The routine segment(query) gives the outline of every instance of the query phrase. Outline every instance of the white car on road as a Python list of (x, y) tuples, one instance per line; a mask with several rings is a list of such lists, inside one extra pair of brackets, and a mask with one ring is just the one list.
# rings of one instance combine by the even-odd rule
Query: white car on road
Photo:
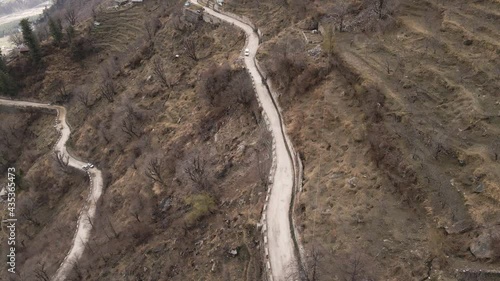
[(94, 168), (94, 165), (90, 163), (85, 164), (82, 168), (85, 170), (89, 170), (88, 169)]

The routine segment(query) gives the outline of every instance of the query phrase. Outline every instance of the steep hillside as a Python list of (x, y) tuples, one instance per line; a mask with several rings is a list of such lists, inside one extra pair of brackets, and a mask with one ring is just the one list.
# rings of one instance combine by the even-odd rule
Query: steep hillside
[[(161, 3), (147, 2), (143, 5), (120, 8), (117, 12), (100, 5), (97, 16), (100, 26), (82, 18), (77, 28), (80, 39), (92, 49), (82, 61), (75, 61), (72, 48), (52, 46), (48, 41), (44, 47), (43, 67), (20, 75), (20, 70), (27, 66), (26, 58), (14, 61), (11, 66), (19, 77), (28, 76), (20, 83), (23, 87), (16, 98), (59, 103), (67, 107), (69, 122), (73, 130), (69, 146), (72, 153), (90, 161), (102, 170), (105, 176), (106, 188), (98, 207), (97, 219), (92, 222), (94, 229), (83, 258), (76, 264), (69, 278), (73, 280), (199, 280), (261, 280), (263, 272), (258, 224), (263, 204), (270, 165), (270, 137), (259, 112), (248, 74), (241, 68), (240, 53), (244, 43), (243, 33), (228, 25), (213, 26), (202, 21), (190, 22), (183, 17), (182, 3)], [(48, 276), (52, 276), (69, 246), (53, 249), (53, 260), (46, 260), (44, 270)], [(29, 280), (36, 278), (38, 267), (30, 268), (20, 260), (19, 265)], [(47, 221), (43, 229), (55, 228), (59, 221)], [(43, 167), (49, 169), (52, 162), (48, 161)], [(35, 189), (36, 182), (29, 185)]]
[[(16, 267), (17, 277), (30, 279), (31, 273), (43, 268), (51, 271), (56, 269), (71, 244), (72, 236), (76, 227), (76, 219), (86, 196), (88, 183), (84, 175), (61, 165), (55, 159), (55, 154), (51, 150), (57, 138), (56, 131), (53, 127), (55, 116), (50, 113), (45, 113), (34, 111), (20, 111), (15, 109), (0, 107), (1, 127), (2, 132), (0, 158), (3, 173), (0, 178), (2, 184), (7, 181), (7, 167), (13, 167), (16, 171), (16, 205), (14, 212), (18, 220), (16, 226)], [(7, 236), (8, 232), (2, 232), (0, 239), (2, 247), (2, 253), (8, 253)], [(14, 276), (7, 272), (7, 266), (1, 268), (0, 275), (5, 277)], [(2, 202), (2, 217), (7, 218), (5, 202)]]
[[(438, 280), (477, 280), (467, 278), (484, 278), (494, 280), (499, 276), (478, 272), (496, 269), (500, 255), (497, 245), (499, 161), (498, 124), (500, 114), (499, 7), (497, 1), (476, 1), (471, 3), (460, 1), (387, 1), (381, 10), (371, 1), (316, 1), (303, 5), (297, 1), (234, 1), (227, 2), (225, 9), (248, 16), (262, 30), (264, 43), (259, 55), (276, 89), (280, 92), (288, 126), (304, 162), (304, 189), (296, 203), (297, 224), (305, 247), (305, 264), (310, 274), (316, 267), (319, 280), (341, 280), (354, 277), (387, 280), (422, 280), (428, 277)], [(323, 30), (322, 43), (314, 43), (314, 29)], [(458, 273), (468, 269), (468, 274)]]

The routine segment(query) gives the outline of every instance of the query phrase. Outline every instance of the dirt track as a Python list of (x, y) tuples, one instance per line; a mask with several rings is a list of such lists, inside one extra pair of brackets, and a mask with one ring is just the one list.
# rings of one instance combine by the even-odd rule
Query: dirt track
[[(103, 183), (101, 171), (96, 168), (86, 170), (90, 178), (91, 188), (87, 203), (81, 211), (78, 220), (77, 228), (73, 240), (73, 245), (53, 277), (53, 281), (65, 280), (67, 275), (72, 270), (74, 262), (77, 262), (84, 252), (86, 244), (89, 240), (92, 225), (89, 220), (91, 220), (95, 217), (96, 209), (96, 203), (99, 199), (102, 193)], [(61, 136), (55, 145), (54, 150), (62, 153), (63, 157), (68, 159), (68, 166), (84, 171), (83, 167), (86, 163), (75, 158), (68, 153), (66, 147), (66, 143), (70, 136), (71, 131), (66, 121), (66, 109), (61, 106), (54, 106), (45, 104), (21, 101), (8, 100), (0, 99), (0, 105), (20, 107), (27, 107), (49, 109), (55, 110), (58, 112), (56, 129), (60, 132)]]
[(273, 178), (271, 190), (265, 215), (265, 224), (264, 226), (267, 230), (265, 238), (266, 248), (269, 252), (270, 268), (273, 280), (298, 280), (298, 259), (295, 253), (293, 240), (291, 230), (291, 223), (289, 217), (290, 206), (294, 184), (294, 177), (295, 175), (292, 160), (287, 150), (286, 137), (282, 129), (282, 123), (277, 107), (273, 102), (271, 95), (265, 86), (254, 62), (255, 55), (259, 47), (259, 39), (257, 34), (253, 31), (252, 27), (240, 21), (223, 14), (217, 12), (209, 8), (205, 8), (205, 12), (217, 17), (242, 29), (247, 34), (247, 44), (245, 48), (249, 49), (250, 55), (245, 57), (245, 63), (248, 70), (254, 81), (257, 95), (261, 103), (265, 115), (267, 115), (271, 132), (275, 141), (275, 151), (276, 170)]

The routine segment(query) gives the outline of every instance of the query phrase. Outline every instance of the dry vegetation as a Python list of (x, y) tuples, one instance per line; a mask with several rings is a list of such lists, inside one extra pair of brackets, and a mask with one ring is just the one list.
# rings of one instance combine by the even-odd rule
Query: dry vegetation
[[(16, 214), (18, 219), (17, 228), (17, 278), (24, 280), (35, 280), (35, 271), (46, 272), (53, 272), (57, 267), (58, 263), (64, 256), (71, 243), (72, 236), (76, 227), (76, 218), (86, 196), (88, 182), (85, 176), (60, 164), (51, 149), (58, 137), (54, 128), (54, 115), (43, 113), (39, 111), (21, 111), (14, 109), (1, 107), (0, 112), (2, 134), (0, 155), (2, 171), (7, 171), (7, 167), (15, 167), (17, 171), (16, 176), (17, 193)], [(7, 246), (5, 238), (2, 234), (0, 241), (4, 254)], [(6, 267), (1, 267), (0, 276), (9, 276)], [(3, 183), (7, 173), (1, 176)], [(7, 210), (3, 207), (2, 212)]]
[[(498, 276), (474, 272), (497, 268), (500, 255), (498, 243), (499, 157), (500, 64), (499, 3), (493, 0), (469, 2), (455, 0), (445, 1), (378, 0), (364, 1), (227, 0), (224, 8), (252, 19), (264, 34), (259, 56), (280, 96), (288, 129), (304, 163), (304, 191), (298, 195), (295, 212), (306, 253), (305, 259), (307, 280), (477, 280), (495, 280)], [(182, 2), (153, 2), (116, 10), (105, 9), (106, 3), (95, 2), (82, 6), (76, 21), (77, 37), (59, 47), (45, 42), (43, 64), (35, 70), (24, 57), (11, 64), (13, 78), (21, 82), (18, 98), (33, 98), (66, 104), (74, 131), (70, 150), (94, 163), (105, 172), (106, 189), (99, 208), (92, 239), (82, 261), (74, 267), (73, 280), (159, 280), (262, 280), (262, 266), (258, 226), (269, 165), (269, 140), (258, 111), (247, 74), (241, 69), (240, 52), (245, 36), (230, 26), (188, 22), (182, 15)], [(46, 199), (52, 207), (36, 217), (25, 216), (26, 233), (33, 237), (28, 242), (50, 248), (52, 261), (36, 265), (42, 254), (26, 250), (20, 266), (32, 269), (25, 274), (52, 274), (71, 237), (61, 237), (59, 246), (47, 245), (44, 234), (54, 230), (56, 221), (69, 222), (75, 209), (63, 209), (67, 202), (79, 202), (86, 183), (73, 173), (65, 174), (49, 149), (25, 150), (37, 140), (50, 140), (41, 134), (35, 139), (27, 136), (22, 155), (46, 160), (35, 166), (23, 168), (37, 182), (43, 182), (36, 174), (50, 169), (46, 181), (55, 181), (47, 199), (34, 188), (27, 190), (25, 209)], [(1, 165), (28, 163), (4, 148)], [(322, 43), (308, 43), (303, 38), (316, 38), (312, 30), (322, 29)], [(33, 121), (22, 126), (39, 130), (43, 126)], [(456, 270), (469, 269), (473, 272), (457, 275)], [(14, 146), (18, 144), (4, 137), (0, 140)], [(58, 190), (72, 182), (73, 189)], [(2, 123), (1, 130), (13, 130)]]
[[(75, 58), (73, 43), (66, 40), (56, 47), (50, 40), (42, 44), (44, 56), (40, 67), (32, 69), (28, 58), (21, 58), (10, 64), (14, 76), (21, 81), (19, 99), (35, 99), (63, 104), (68, 108), (68, 120), (74, 131), (68, 145), (72, 153), (93, 163), (103, 171), (106, 185), (96, 217), (91, 223), (94, 229), (83, 258), (74, 267), (70, 280), (199, 280), (262, 280), (263, 272), (258, 224), (261, 214), (270, 164), (270, 137), (257, 107), (249, 75), (241, 68), (240, 51), (245, 40), (242, 32), (230, 26), (188, 22), (182, 17), (182, 1), (147, 3), (117, 10), (106, 9), (106, 3), (95, 7), (95, 20), (102, 24), (95, 26), (83, 13), (78, 13), (75, 25), (76, 37), (84, 43), (85, 55)], [(51, 212), (36, 229), (43, 232), (38, 240), (29, 241), (51, 250), (37, 252), (53, 256), (36, 266), (40, 256), (30, 252), (19, 263), (26, 280), (44, 280), (44, 276), (52, 276), (66, 253), (73, 231), (64, 231), (57, 247), (49, 243), (53, 239), (46, 235), (64, 221), (68, 230), (76, 226), (73, 217), (81, 205), (88, 183), (82, 177), (81, 184), (68, 179), (64, 183), (72, 189), (55, 192), (65, 199), (52, 199)], [(47, 160), (40, 167), (67, 176), (58, 166), (64, 167), (64, 161), (47, 149), (43, 154)], [(30, 189), (38, 189), (37, 184), (29, 182)], [(27, 173), (34, 173), (33, 168), (26, 168)]]
[[(422, 280), (428, 277), (434, 280), (497, 280), (494, 274), (477, 274), (478, 269), (489, 270), (498, 267), (500, 252), (496, 233), (499, 216), (498, 201), (499, 179), (498, 148), (500, 37), (498, 29), (500, 7), (496, 1), (461, 1), (313, 1), (305, 5), (291, 1), (232, 1), (226, 4), (226, 9), (250, 17), (263, 31), (265, 42), (259, 56), (281, 96), (289, 129), (304, 162), (304, 190), (296, 203), (298, 225), (306, 249), (309, 280)], [(319, 27), (323, 29), (323, 43), (307, 44), (304, 35)], [(471, 269), (471, 273), (459, 274), (455, 270)]]

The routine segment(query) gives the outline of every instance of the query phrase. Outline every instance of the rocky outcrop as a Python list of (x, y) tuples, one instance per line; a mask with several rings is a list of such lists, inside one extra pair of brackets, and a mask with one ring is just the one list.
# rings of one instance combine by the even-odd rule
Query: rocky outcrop
[(475, 257), (481, 259), (494, 259), (500, 257), (500, 226), (495, 226), (483, 230), (481, 234), (476, 238), (472, 242), (470, 246), (470, 250)]

